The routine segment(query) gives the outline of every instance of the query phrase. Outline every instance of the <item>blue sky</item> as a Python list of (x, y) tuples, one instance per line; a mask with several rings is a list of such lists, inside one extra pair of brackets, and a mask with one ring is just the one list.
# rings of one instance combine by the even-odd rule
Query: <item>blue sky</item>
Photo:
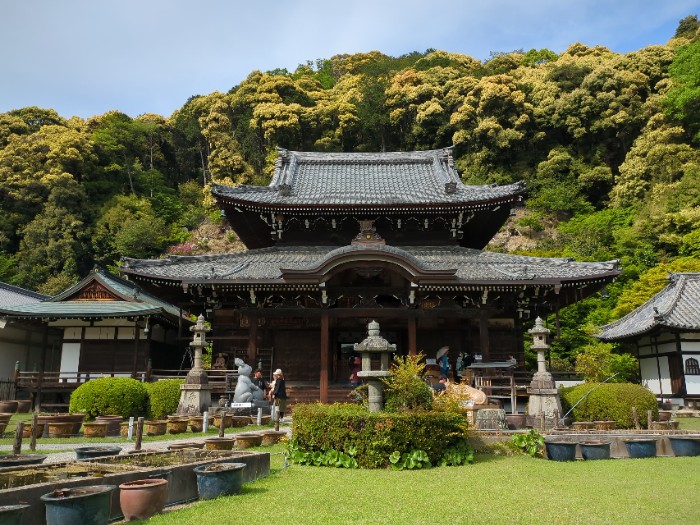
[(623, 54), (649, 45), (666, 43), (683, 17), (700, 14), (700, 0), (361, 0), (341, 2), (314, 0), (269, 0), (265, 1), (211, 0), (204, 2), (185, 0), (3, 0), (0, 21), (0, 112), (27, 106), (53, 108), (66, 117), (77, 115), (85, 118), (117, 109), (134, 117), (147, 112), (167, 116), (183, 105), (190, 96), (228, 90), (245, 79), (252, 70), (295, 69), (298, 64), (339, 54), (377, 50), (391, 56), (434, 48), (487, 60), (490, 52), (547, 48), (560, 53), (573, 42), (604, 46)]

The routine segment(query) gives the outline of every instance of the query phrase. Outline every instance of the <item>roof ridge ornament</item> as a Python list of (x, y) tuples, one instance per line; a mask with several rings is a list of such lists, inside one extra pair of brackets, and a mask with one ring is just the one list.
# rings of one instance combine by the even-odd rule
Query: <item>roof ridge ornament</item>
[(386, 242), (376, 231), (373, 220), (360, 220), (360, 231), (351, 242), (352, 245), (385, 245)]

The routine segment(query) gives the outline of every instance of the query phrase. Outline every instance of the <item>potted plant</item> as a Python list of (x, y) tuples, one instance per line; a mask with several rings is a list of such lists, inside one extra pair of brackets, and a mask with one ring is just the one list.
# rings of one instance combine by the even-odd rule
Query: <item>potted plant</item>
[(162, 511), (168, 499), (168, 480), (160, 478), (150, 478), (127, 482), (119, 485), (120, 493), (120, 505), (125, 521), (140, 520), (146, 520)]
[(682, 436), (668, 436), (673, 452), (675, 456), (700, 456), (700, 439), (696, 437)]
[(74, 449), (77, 460), (89, 460), (97, 457), (112, 456), (117, 455), (121, 452), (122, 448), (118, 446), (91, 446), (89, 447), (78, 447)]
[(111, 509), (111, 492), (118, 488), (114, 485), (93, 485), (81, 487), (57, 489), (47, 494), (41, 496), (40, 500), (46, 505), (46, 525), (108, 525)]
[(243, 479), (242, 472), (246, 465), (245, 463), (211, 463), (213, 464), (203, 465), (193, 468), (197, 478), (198, 495), (200, 499), (212, 499), (224, 495), (231, 495), (240, 492)]
[(262, 442), (262, 434), (258, 433), (248, 432), (244, 432), (235, 435), (236, 445), (238, 449), (244, 449), (256, 446), (260, 446)]

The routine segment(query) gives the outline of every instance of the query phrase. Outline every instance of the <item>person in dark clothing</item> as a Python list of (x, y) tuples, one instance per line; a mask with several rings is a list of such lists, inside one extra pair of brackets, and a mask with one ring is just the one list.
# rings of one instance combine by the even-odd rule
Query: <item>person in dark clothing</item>
[(445, 375), (441, 375), (439, 381), (433, 385), (433, 390), (436, 395), (438, 395), (442, 394), (446, 392), (446, 388), (447, 376)]
[(278, 368), (273, 374), (274, 382), (274, 387), (271, 396), (274, 404), (279, 412), (280, 419), (284, 417), (287, 399), (285, 379), (284, 378), (282, 370)]
[(268, 391), (270, 387), (263, 377), (262, 375), (262, 371), (258, 369), (254, 373), (253, 384), (257, 386), (263, 393), (265, 398), (269, 397), (268, 396)]

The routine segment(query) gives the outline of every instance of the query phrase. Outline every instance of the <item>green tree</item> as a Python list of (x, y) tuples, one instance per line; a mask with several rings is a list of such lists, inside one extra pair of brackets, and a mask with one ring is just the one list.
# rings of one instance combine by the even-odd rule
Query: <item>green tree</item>
[(614, 353), (612, 344), (597, 342), (583, 347), (576, 356), (576, 363), (575, 370), (584, 377), (585, 381), (596, 383), (606, 381), (618, 383), (632, 382), (637, 378), (638, 364), (637, 360), (634, 356), (625, 353), (621, 354)]
[(673, 84), (667, 95), (665, 103), (667, 114), (681, 122), (696, 143), (700, 138), (700, 40), (679, 49), (675, 58), (669, 69), (669, 74)]

